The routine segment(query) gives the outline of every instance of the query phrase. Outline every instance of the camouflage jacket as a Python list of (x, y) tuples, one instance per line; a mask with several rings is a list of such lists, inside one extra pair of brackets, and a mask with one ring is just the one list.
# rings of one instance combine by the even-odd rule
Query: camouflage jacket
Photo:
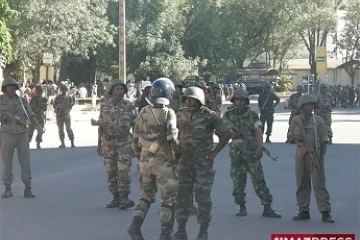
[(132, 127), (136, 118), (136, 110), (134, 104), (133, 104), (127, 100), (123, 99), (116, 105), (115, 105), (112, 97), (103, 102), (100, 106), (100, 113), (98, 122), (100, 129), (100, 135), (106, 139), (116, 139), (122, 141), (130, 141), (131, 144), (131, 138), (128, 137), (131, 136), (130, 130)]
[(23, 98), (16, 96), (13, 99), (9, 98), (5, 95), (0, 95), (0, 111), (1, 127), (1, 131), (10, 133), (15, 134), (27, 133), (27, 126), (22, 124), (16, 124), (16, 129), (12, 129), (11, 122), (17, 117), (24, 121), (29, 119), (31, 116), (35, 116), (30, 107), (27, 101)]
[(270, 92), (269, 94), (264, 93), (266, 92), (261, 92), (259, 95), (258, 101), (258, 105), (261, 112), (274, 112), (274, 101), (277, 105), (280, 101), (280, 99), (274, 92)]
[(329, 92), (324, 93), (326, 94), (321, 94), (321, 93), (316, 97), (317, 101), (317, 109), (323, 111), (331, 111), (332, 107), (333, 97), (331, 93)]
[(176, 113), (181, 109), (184, 107), (185, 107), (185, 105), (181, 98), (180, 99), (178, 98), (173, 98), (170, 102), (170, 106)]
[(56, 96), (53, 104), (56, 115), (60, 116), (64, 115), (69, 114), (72, 108), (75, 104), (75, 102), (73, 98), (72, 97), (60, 94)]
[(30, 107), (34, 113), (37, 117), (45, 118), (45, 112), (47, 109), (47, 99), (43, 97), (35, 96), (33, 96), (30, 101), (29, 103)]
[(291, 95), (288, 101), (288, 106), (291, 110), (293, 112), (298, 113), (298, 102), (299, 98), (303, 95), (301, 94), (295, 93)]
[(208, 99), (207, 98), (209, 108), (217, 112), (221, 111), (220, 110), (221, 105), (222, 103), (221, 92), (219, 91), (216, 95), (216, 96), (212, 93), (209, 94)]
[(177, 115), (177, 125), (179, 129), (179, 152), (184, 155), (189, 154), (201, 156), (202, 154), (206, 154), (213, 150), (214, 144), (214, 130), (220, 136), (225, 132), (231, 128), (228, 123), (224, 122), (223, 119), (212, 110), (206, 107), (202, 107), (194, 113), (194, 108), (186, 108), (180, 109)]
[[(157, 142), (162, 142), (164, 137), (166, 137), (166, 140), (171, 141), (178, 139), (178, 130), (176, 126), (177, 122), (176, 115), (173, 109), (167, 107), (163, 108), (156, 108), (149, 105), (143, 108), (140, 112), (136, 120), (134, 130), (134, 140), (138, 139), (137, 143), (140, 148), (137, 148), (137, 146), (133, 146), (133, 149), (137, 155), (142, 147), (150, 147), (152, 143)], [(163, 135), (163, 132), (166, 132), (166, 136)]]
[[(256, 112), (249, 109), (249, 108), (245, 111), (241, 111), (237, 108), (233, 108), (224, 113), (223, 118), (226, 121), (230, 121), (231, 123), (232, 128), (236, 133), (240, 128), (249, 132), (251, 136), (255, 137), (256, 135), (256, 128), (261, 127), (262, 125)], [(237, 139), (232, 141), (231, 147), (241, 148), (241, 145), (236, 143), (242, 143), (242, 139)], [(248, 150), (251, 151), (255, 151), (257, 146), (253, 144), (248, 146)]]

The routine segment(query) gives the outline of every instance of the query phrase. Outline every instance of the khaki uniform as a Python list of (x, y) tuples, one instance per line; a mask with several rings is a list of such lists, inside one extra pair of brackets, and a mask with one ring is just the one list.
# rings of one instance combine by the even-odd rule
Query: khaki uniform
[[(43, 129), (45, 125), (45, 120), (46, 116), (45, 115), (47, 108), (47, 99), (43, 97), (33, 96), (30, 101), (29, 104), (30, 107), (35, 115), (38, 122)], [(29, 127), (28, 132), (28, 137), (30, 143), (35, 129), (35, 125), (31, 124)], [(42, 142), (42, 135), (40, 135), (38, 134), (36, 138), (36, 142)]]
[(32, 111), (29, 105), (25, 99), (17, 97), (10, 99), (5, 95), (1, 95), (0, 98), (1, 130), (1, 156), (3, 160), (3, 171), (2, 180), (5, 185), (11, 185), (13, 181), (12, 169), (13, 157), (16, 148), (21, 168), (21, 179), (26, 184), (32, 181), (30, 166), (30, 152), (28, 138), (28, 129), (26, 125), (16, 124), (15, 129), (11, 125), (11, 116), (18, 116), (22, 120), (28, 120), (30, 117), (35, 115)]
[(316, 148), (316, 153), (317, 163), (320, 167), (320, 171), (318, 171), (315, 165), (310, 158), (307, 146), (305, 146), (303, 142), (296, 142), (297, 148), (295, 158), (295, 164), (297, 188), (296, 195), (298, 208), (300, 212), (308, 212), (309, 210), (311, 191), (311, 185), (312, 185), (318, 209), (321, 212), (331, 212), (330, 196), (326, 188), (324, 166), (324, 159), (320, 159), (320, 152), (321, 144), (328, 141), (328, 128), (321, 116), (313, 115), (309, 122), (306, 122), (302, 114), (293, 118), (291, 125), (291, 129), (289, 134), (289, 138), (296, 136), (302, 135), (304, 131), (309, 137), (311, 142)]
[(317, 105), (316, 114), (323, 118), (328, 128), (328, 136), (331, 137), (333, 136), (332, 127), (331, 129), (332, 121), (332, 117), (331, 117), (333, 97), (331, 93), (329, 92), (324, 93), (326, 94), (319, 93), (321, 94), (317, 95)]

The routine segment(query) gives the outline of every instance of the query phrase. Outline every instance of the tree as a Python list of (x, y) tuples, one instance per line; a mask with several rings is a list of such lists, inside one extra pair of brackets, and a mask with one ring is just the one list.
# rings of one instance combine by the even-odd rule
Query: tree
[(314, 74), (316, 80), (317, 75), (316, 66), (316, 60), (315, 55), (317, 46), (326, 46), (326, 41), (328, 36), (336, 27), (337, 10), (342, 6), (342, 0), (324, 0), (320, 1), (316, 0), (300, 0), (296, 1), (290, 0), (283, 1), (283, 8), (289, 18), (290, 22), (289, 24), (293, 24), (309, 53), (309, 62), (311, 74)]
[(350, 77), (353, 85), (355, 82), (356, 72), (360, 65), (359, 63), (360, 57), (360, 2), (357, 0), (348, 0), (345, 9), (345, 13), (344, 17), (345, 25), (343, 32), (335, 39), (337, 46), (335, 50), (336, 55), (339, 51), (344, 57), (344, 59), (347, 64), (344, 65), (344, 69)]
[(11, 60), (12, 53), (11, 42), (11, 35), (9, 30), (7, 27), (7, 22), (11, 19), (17, 14), (14, 10), (11, 10), (6, 0), (0, 0), (0, 67), (8, 61)]
[(10, 5), (20, 13), (19, 17), (14, 21), (10, 25), (14, 33), (14, 41), (13, 45), (15, 58), (22, 63), (23, 67), (32, 67), (34, 76), (37, 81), (38, 69), (41, 64), (43, 53), (48, 52), (53, 54), (55, 63), (61, 65), (60, 80), (66, 79), (68, 75), (67, 70), (69, 55), (81, 56), (88, 59), (89, 53), (94, 54), (97, 46), (104, 43), (109, 44), (113, 43), (113, 35), (115, 31), (114, 27), (109, 24), (106, 15), (107, 0), (80, 0), (76, 1), (66, 0), (61, 1), (45, 0), (34, 1), (28, 0), (9, 0)]

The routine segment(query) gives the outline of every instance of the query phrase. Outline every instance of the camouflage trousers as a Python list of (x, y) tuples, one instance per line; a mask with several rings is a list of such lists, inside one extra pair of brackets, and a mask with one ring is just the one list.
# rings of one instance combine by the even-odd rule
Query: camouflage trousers
[[(28, 141), (31, 142), (34, 132), (35, 128), (36, 128), (34, 124), (30, 124), (28, 130)], [(36, 118), (41, 127), (44, 128), (45, 124), (45, 117), (39, 116), (36, 117)], [(42, 142), (42, 135), (37, 134), (36, 138), (36, 142)]]
[(271, 111), (262, 111), (260, 115), (260, 120), (262, 124), (262, 131), (264, 134), (265, 124), (266, 122), (266, 134), (267, 136), (271, 136), (273, 124), (274, 118), (274, 113)]
[(329, 137), (332, 137), (333, 136), (332, 127), (331, 128), (332, 122), (331, 111), (318, 111), (316, 114), (324, 119), (324, 120), (328, 127), (328, 131)]
[(71, 121), (70, 114), (65, 114), (61, 115), (57, 114), (56, 117), (57, 127), (58, 125), (59, 136), (60, 140), (63, 140), (65, 137), (64, 129), (64, 125), (65, 125), (68, 136), (70, 140), (72, 140), (74, 139), (74, 135), (72, 130), (71, 127)]
[(214, 180), (215, 173), (213, 169), (213, 163), (206, 161), (204, 157), (194, 158), (193, 159), (182, 156), (179, 161), (177, 168), (178, 182), (179, 186), (178, 193), (176, 197), (176, 202), (175, 215), (176, 219), (179, 224), (187, 222), (189, 217), (191, 205), (191, 197), (193, 193), (193, 185), (195, 189), (195, 200), (198, 204), (198, 209), (197, 222), (201, 225), (208, 225), (211, 221), (212, 217), (211, 213), (212, 207), (211, 192)]
[(142, 192), (139, 200), (135, 207), (133, 214), (140, 217), (145, 218), (152, 202), (155, 202), (155, 199), (158, 188), (160, 188), (161, 194), (161, 200), (160, 219), (162, 225), (173, 224), (174, 212), (174, 200), (177, 190), (177, 182), (175, 172), (172, 165), (167, 160), (166, 154), (163, 150), (159, 149), (155, 155), (148, 152), (148, 148), (143, 147), (141, 154), (139, 166), (139, 170), (141, 177), (141, 187)]
[(254, 152), (250, 151), (247, 153), (242, 153), (240, 147), (231, 147), (230, 150), (231, 164), (230, 175), (232, 179), (233, 183), (233, 195), (235, 199), (235, 203), (239, 205), (246, 203), (245, 199), (246, 195), (245, 191), (247, 180), (247, 173), (249, 173), (251, 178), (254, 189), (257, 195), (261, 200), (261, 204), (264, 205), (271, 204), (273, 199), (272, 195), (270, 193), (265, 181), (264, 176), (263, 168), (260, 160), (256, 160), (253, 156)]
[(32, 179), (31, 175), (30, 162), (30, 152), (28, 139), (27, 132), (19, 134), (13, 134), (5, 132), (1, 132), (1, 142), (2, 140), (1, 149), (1, 155), (3, 162), (3, 172), (2, 177), (3, 183), (11, 185), (13, 181), (13, 176), (12, 171), (13, 159), (15, 150), (16, 148), (21, 170), (21, 178), (24, 183), (30, 183)]
[(128, 141), (124, 142), (117, 140), (110, 140), (103, 137), (101, 144), (102, 148), (102, 152), (104, 159), (104, 166), (106, 170), (108, 186), (111, 193), (115, 194), (119, 193), (120, 197), (126, 197), (130, 194), (131, 176), (131, 168), (132, 162), (131, 158), (132, 154), (132, 149), (131, 145)]

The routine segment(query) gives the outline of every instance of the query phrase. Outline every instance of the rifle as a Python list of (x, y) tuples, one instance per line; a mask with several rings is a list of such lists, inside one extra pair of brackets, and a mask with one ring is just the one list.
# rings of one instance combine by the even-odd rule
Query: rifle
[[(242, 151), (243, 153), (247, 153), (248, 149), (247, 150), (249, 143), (256, 145), (255, 144), (255, 139), (247, 130), (240, 128), (239, 128), (228, 119), (224, 116), (223, 116), (227, 121), (227, 122), (231, 124), (234, 129), (238, 132), (243, 141), (241, 147), (242, 147)], [(272, 160), (277, 161), (278, 157), (273, 157), (271, 154), (271, 153), (266, 147), (262, 146), (262, 150), (266, 155), (272, 159)]]

